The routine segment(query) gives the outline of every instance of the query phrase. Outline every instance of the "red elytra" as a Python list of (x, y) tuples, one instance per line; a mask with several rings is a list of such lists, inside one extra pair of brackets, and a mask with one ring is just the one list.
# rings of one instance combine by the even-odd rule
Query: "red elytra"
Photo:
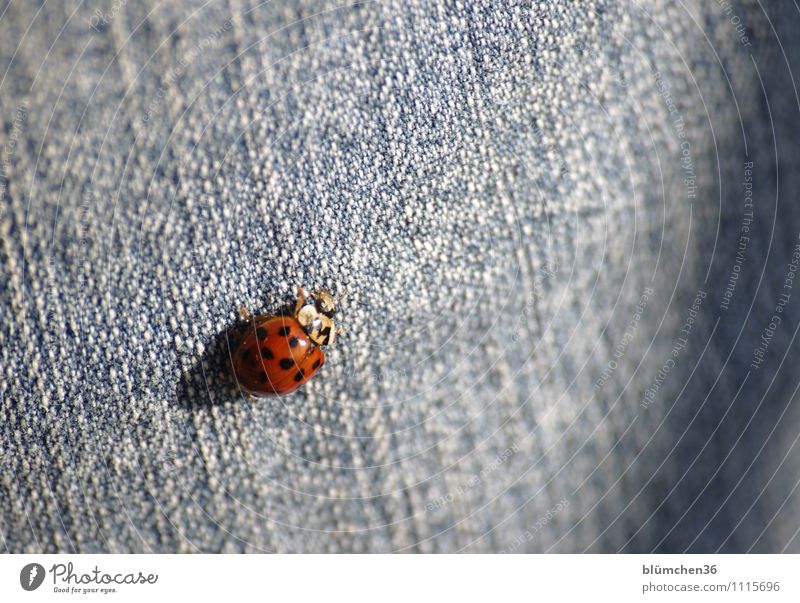
[(325, 361), (325, 355), (321, 348), (312, 342), (296, 318), (289, 316), (258, 316), (251, 319), (246, 330), (233, 351), (233, 365), (236, 378), (241, 389), (255, 396), (264, 396), (276, 394), (289, 394), (311, 379)]

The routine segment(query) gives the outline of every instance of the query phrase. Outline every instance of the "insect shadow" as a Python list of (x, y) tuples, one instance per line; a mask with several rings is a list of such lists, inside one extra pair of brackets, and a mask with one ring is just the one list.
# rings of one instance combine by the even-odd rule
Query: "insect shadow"
[[(254, 329), (253, 323), (241, 317), (240, 320), (213, 336), (208, 342), (202, 356), (193, 358), (190, 366), (184, 368), (176, 393), (179, 404), (186, 409), (193, 410), (207, 409), (233, 403), (240, 403), (246, 400), (247, 396), (240, 388), (234, 375), (232, 364), (233, 353), (239, 341), (249, 330)], [(291, 315), (293, 304), (288, 303), (273, 314), (280, 315)]]
[(190, 366), (184, 369), (177, 391), (177, 399), (181, 406), (190, 410), (206, 409), (242, 399), (243, 394), (238, 387), (231, 367), (231, 356), (238, 332), (238, 325), (216, 334), (209, 342), (200, 358), (194, 357)]

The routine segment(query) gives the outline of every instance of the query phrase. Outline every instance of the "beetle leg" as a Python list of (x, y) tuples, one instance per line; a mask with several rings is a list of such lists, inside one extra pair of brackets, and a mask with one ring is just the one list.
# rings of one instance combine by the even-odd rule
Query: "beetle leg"
[(306, 295), (301, 287), (297, 287), (297, 292), (298, 297), (293, 314), (297, 315), (305, 303), (306, 299)]

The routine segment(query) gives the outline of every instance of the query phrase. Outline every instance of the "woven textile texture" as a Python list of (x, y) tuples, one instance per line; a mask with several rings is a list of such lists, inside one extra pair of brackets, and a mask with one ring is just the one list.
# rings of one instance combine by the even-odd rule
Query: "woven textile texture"
[[(800, 551), (796, 398), (800, 293), (792, 291), (798, 231), (798, 100), (792, 68), (800, 65), (800, 15), (790, 3), (722, 2), (421, 1), (219, 0), (10, 2), (0, 8), (2, 199), (0, 205), (0, 535), (10, 552), (514, 552)], [(322, 372), (292, 396), (258, 400), (243, 397), (229, 376), (225, 332), (239, 320), (238, 304), (255, 313), (273, 313), (294, 302), (297, 285), (343, 294), (338, 317), (346, 333), (329, 350)]]

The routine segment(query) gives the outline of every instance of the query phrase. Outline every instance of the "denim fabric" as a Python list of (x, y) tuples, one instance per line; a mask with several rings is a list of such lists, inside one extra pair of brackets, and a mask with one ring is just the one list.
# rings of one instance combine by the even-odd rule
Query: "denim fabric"
[[(0, 532), (6, 551), (157, 552), (799, 551), (796, 381), (799, 292), (778, 310), (798, 238), (798, 102), (790, 67), (798, 67), (797, 12), (777, 3), (691, 1), (654, 6), (612, 1), (475, 2), (273, 0), (12, 3), (0, 11), (2, 158), (0, 237)], [(253, 313), (272, 313), (292, 303), (297, 285), (344, 294), (338, 318), (347, 333), (327, 351), (327, 364), (307, 386), (289, 397), (253, 400), (239, 394), (229, 375), (225, 334), (242, 303)]]

